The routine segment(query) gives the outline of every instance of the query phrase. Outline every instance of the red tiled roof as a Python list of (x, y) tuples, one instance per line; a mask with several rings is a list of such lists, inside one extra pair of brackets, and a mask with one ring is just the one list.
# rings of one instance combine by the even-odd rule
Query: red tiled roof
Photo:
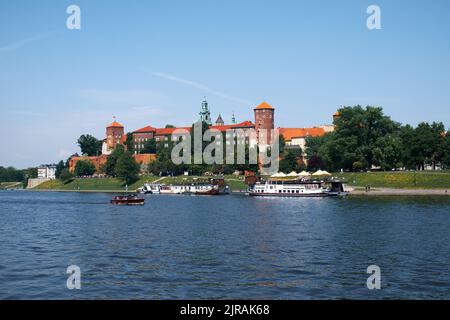
[(254, 124), (250, 121), (245, 121), (237, 124), (233, 124), (220, 126), (210, 126), (211, 129), (216, 129), (221, 131), (225, 131), (229, 129), (248, 128), (253, 128), (254, 126)]
[[(186, 130), (191, 131), (191, 127), (187, 127), (165, 128), (155, 128), (151, 126), (147, 126), (145, 127), (132, 132), (135, 133), (141, 133), (154, 132), (155, 136), (170, 135), (176, 130)], [(242, 122), (237, 124), (233, 124), (220, 126), (211, 126), (208, 128), (215, 129), (222, 131), (226, 131), (227, 129), (240, 128), (253, 128), (254, 124), (250, 121), (244, 121)]]
[(308, 137), (306, 136), (318, 137), (322, 136), (325, 134), (325, 130), (322, 128), (312, 127), (314, 128), (278, 128), (279, 130), (279, 134), (283, 136), (285, 140), (289, 141), (295, 138)]
[(170, 135), (176, 130), (182, 129), (190, 131), (191, 129), (191, 127), (179, 127), (177, 128), (160, 128), (156, 129), (156, 131), (155, 135)]
[(256, 107), (255, 109), (273, 109), (273, 107), (266, 102), (265, 101), (263, 102)]
[(146, 126), (146, 127), (139, 129), (133, 132), (134, 133), (140, 133), (155, 132), (157, 129), (151, 126)]
[(108, 128), (111, 127), (116, 127), (123, 128), (123, 126), (119, 123), (115, 121), (113, 121), (108, 127)]

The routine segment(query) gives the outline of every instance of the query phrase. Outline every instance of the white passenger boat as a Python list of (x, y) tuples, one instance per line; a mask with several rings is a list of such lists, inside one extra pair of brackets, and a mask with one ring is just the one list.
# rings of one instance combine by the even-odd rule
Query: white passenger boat
[(139, 193), (158, 194), (181, 194), (204, 195), (219, 195), (228, 194), (230, 189), (226, 186), (223, 178), (213, 178), (206, 182), (184, 183), (168, 185), (162, 184), (151, 184), (147, 183), (137, 190)]
[(144, 194), (159, 194), (160, 192), (161, 186), (162, 185), (158, 184), (145, 183), (142, 187), (138, 189), (138, 192)]
[(219, 194), (219, 186), (211, 184), (188, 184), (184, 185), (179, 185), (161, 186), (161, 194), (184, 194), (205, 195), (215, 195)]
[(289, 197), (324, 197), (341, 195), (340, 191), (343, 190), (341, 182), (334, 182), (335, 186), (333, 188), (329, 187), (326, 187), (324, 182), (320, 181), (277, 180), (269, 180), (265, 182), (258, 182), (250, 189), (248, 194), (251, 196), (266, 196)]

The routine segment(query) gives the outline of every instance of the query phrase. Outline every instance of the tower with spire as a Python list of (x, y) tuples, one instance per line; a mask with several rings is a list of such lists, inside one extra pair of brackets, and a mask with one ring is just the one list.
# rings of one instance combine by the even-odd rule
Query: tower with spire
[(200, 117), (200, 121), (205, 122), (209, 125), (212, 125), (211, 119), (211, 115), (208, 107), (208, 103), (206, 99), (206, 97), (204, 97), (204, 99), (202, 102), (202, 107), (200, 113), (199, 112)]
[(234, 111), (232, 113), (232, 117), (231, 122), (232, 124), (236, 124), (236, 121)]
[(219, 115), (215, 123), (217, 127), (218, 126), (223, 126), (224, 124), (224, 122), (220, 114)]

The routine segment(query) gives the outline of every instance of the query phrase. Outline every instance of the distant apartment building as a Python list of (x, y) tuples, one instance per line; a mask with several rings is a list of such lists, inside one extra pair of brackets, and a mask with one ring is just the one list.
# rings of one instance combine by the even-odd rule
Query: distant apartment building
[(37, 168), (37, 170), (38, 178), (45, 179), (56, 179), (56, 165), (42, 165)]

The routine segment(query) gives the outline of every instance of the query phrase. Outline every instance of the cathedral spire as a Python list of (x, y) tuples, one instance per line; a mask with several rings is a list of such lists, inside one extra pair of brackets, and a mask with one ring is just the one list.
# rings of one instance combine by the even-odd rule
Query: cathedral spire
[(206, 122), (208, 125), (212, 125), (210, 112), (208, 107), (208, 103), (206, 97), (204, 97), (204, 99), (202, 102), (202, 106), (201, 110), (199, 114), (200, 116), (200, 121)]
[(223, 126), (224, 124), (224, 122), (220, 114), (219, 115), (216, 121), (216, 126)]
[(234, 111), (232, 113), (232, 119), (231, 120), (232, 124), (236, 124), (236, 121)]

